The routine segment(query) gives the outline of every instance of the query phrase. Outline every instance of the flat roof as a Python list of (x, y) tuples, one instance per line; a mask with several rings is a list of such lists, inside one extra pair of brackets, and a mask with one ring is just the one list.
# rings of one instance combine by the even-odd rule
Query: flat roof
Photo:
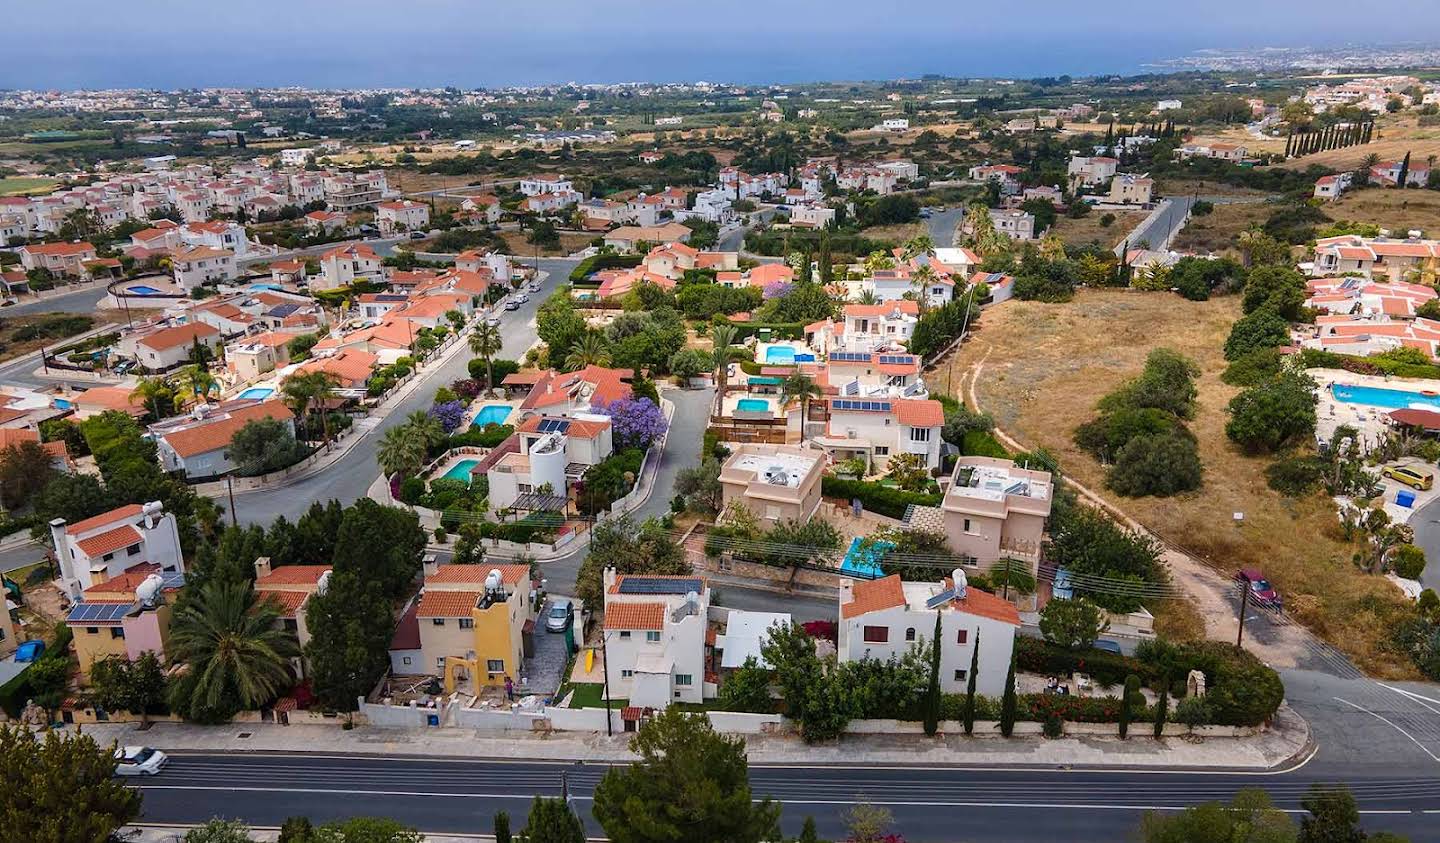
[(818, 457), (804, 456), (796, 454), (779, 452), (766, 454), (756, 453), (743, 453), (730, 467), (753, 472), (758, 480), (762, 480), (772, 485), (798, 488), (802, 480), (807, 476)]
[(1050, 483), (1031, 476), (1033, 472), (1013, 466), (969, 465), (962, 463), (956, 467), (955, 481), (950, 488), (953, 493), (968, 497), (1001, 502), (1005, 497), (1014, 495), (1044, 501), (1050, 497)]

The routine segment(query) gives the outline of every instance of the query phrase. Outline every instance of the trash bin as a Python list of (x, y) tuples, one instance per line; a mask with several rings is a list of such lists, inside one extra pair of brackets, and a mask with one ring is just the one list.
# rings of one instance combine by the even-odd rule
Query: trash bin
[(1409, 490), (1397, 490), (1395, 500), (1396, 505), (1407, 508), (1413, 508), (1415, 503), (1416, 497), (1414, 492)]

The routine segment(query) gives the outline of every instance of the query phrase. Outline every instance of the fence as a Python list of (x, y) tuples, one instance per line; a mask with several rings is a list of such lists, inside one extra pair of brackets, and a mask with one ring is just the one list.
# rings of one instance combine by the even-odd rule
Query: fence
[(232, 491), (238, 493), (258, 490), (279, 483), (304, 472), (315, 465), (333, 452), (338, 444), (356, 433), (356, 424), (332, 436), (329, 448), (321, 447), (304, 459), (286, 468), (265, 474), (248, 477), (232, 476), (228, 482), (224, 479), (214, 480), (206, 479), (189, 484), (199, 494), (210, 497), (220, 496)]

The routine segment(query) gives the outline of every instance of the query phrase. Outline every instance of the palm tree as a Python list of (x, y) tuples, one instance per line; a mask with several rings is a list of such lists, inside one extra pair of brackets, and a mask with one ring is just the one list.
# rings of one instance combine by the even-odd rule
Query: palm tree
[(911, 277), (911, 285), (917, 296), (918, 309), (922, 315), (928, 310), (929, 287), (937, 280), (938, 276), (934, 269), (929, 264), (925, 264), (916, 268)]
[(226, 704), (238, 703), (242, 709), (255, 709), (274, 699), (293, 679), (288, 660), (300, 653), (294, 637), (279, 624), (280, 606), (268, 600), (259, 603), (248, 581), (230, 582), (216, 580), (206, 583), (175, 616), (170, 626), (170, 650), (176, 658), (188, 664), (190, 681), (173, 686), (187, 691), (184, 709), (194, 702), (210, 709), (223, 709)]
[(717, 400), (722, 400), (727, 386), (729, 359), (729, 348), (733, 344), (737, 332), (734, 326), (729, 324), (724, 324), (715, 327), (711, 332), (712, 341), (714, 346), (712, 354), (712, 366), (715, 376), (717, 388)]
[(469, 348), (472, 353), (485, 361), (487, 368), (487, 389), (493, 389), (493, 357), (502, 351), (502, 338), (498, 327), (491, 325), (486, 322), (481, 322), (476, 325), (469, 339)]
[(129, 397), (130, 403), (135, 403), (138, 399), (146, 408), (157, 422), (166, 416), (166, 408), (172, 408), (175, 395), (173, 388), (167, 381), (157, 378), (142, 378), (136, 385)]
[(879, 303), (878, 298), (873, 289), (863, 289), (857, 298), (857, 302), (863, 305), (874, 305)]
[(904, 253), (907, 259), (913, 259), (922, 255), (931, 256), (934, 252), (934, 243), (931, 237), (927, 234), (922, 234), (914, 237), (907, 241), (904, 246)]
[(322, 370), (296, 372), (281, 382), (281, 391), (298, 417), (304, 422), (309, 411), (318, 404), (321, 408), (324, 441), (328, 444), (329, 439), (328, 420), (328, 412), (323, 408), (323, 403), (335, 397), (338, 378), (334, 373)]
[(193, 364), (183, 369), (183, 376), (189, 388), (189, 392), (193, 395), (197, 402), (203, 402), (211, 392), (219, 389), (219, 383), (211, 374), (206, 366), (198, 364)]
[(610, 362), (610, 352), (605, 342), (597, 333), (589, 332), (573, 346), (564, 360), (563, 371), (576, 371), (591, 365), (600, 366), (608, 366)]
[(408, 415), (404, 426), (413, 430), (415, 435), (424, 443), (427, 449), (443, 442), (447, 436), (439, 420), (423, 410), (415, 410)]
[(782, 399), (787, 405), (790, 401), (798, 399), (801, 403), (802, 417), (801, 428), (802, 439), (804, 437), (805, 425), (808, 418), (808, 403), (813, 398), (820, 398), (823, 394), (821, 389), (811, 377), (801, 372), (797, 371), (787, 376), (781, 385)]
[(411, 476), (423, 465), (427, 451), (427, 445), (424, 438), (408, 425), (400, 425), (386, 430), (377, 449), (377, 461), (387, 477), (396, 475)]

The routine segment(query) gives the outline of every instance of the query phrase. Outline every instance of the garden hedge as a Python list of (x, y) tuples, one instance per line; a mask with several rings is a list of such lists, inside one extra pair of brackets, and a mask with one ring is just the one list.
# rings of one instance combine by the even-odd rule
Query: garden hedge
[(752, 336), (757, 336), (761, 329), (771, 329), (771, 340), (803, 340), (805, 324), (801, 322), (785, 323), (730, 322), (736, 330), (735, 343), (741, 343)]
[(595, 272), (608, 269), (620, 269), (637, 267), (642, 261), (644, 256), (636, 255), (620, 255), (606, 254), (592, 256), (583, 260), (570, 272), (568, 280), (571, 285), (583, 285), (590, 275)]
[(858, 498), (866, 509), (894, 518), (902, 518), (908, 505), (939, 506), (942, 499), (941, 494), (910, 492), (878, 483), (838, 478), (826, 475), (822, 477), (822, 493), (825, 497), (840, 498), (847, 501)]

